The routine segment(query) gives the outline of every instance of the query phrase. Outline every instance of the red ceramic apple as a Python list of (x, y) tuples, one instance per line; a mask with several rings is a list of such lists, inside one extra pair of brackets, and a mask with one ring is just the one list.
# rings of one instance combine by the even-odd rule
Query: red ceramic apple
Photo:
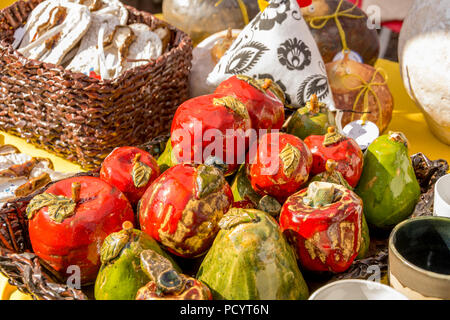
[(89, 284), (95, 280), (101, 264), (99, 251), (103, 241), (109, 234), (121, 230), (122, 224), (126, 221), (134, 222), (134, 215), (131, 205), (122, 192), (113, 186), (96, 177), (83, 176), (62, 180), (53, 184), (43, 193), (34, 197), (30, 202), (27, 208), (27, 214), (29, 221), (29, 236), (35, 254), (56, 271), (59, 278), (64, 279), (69, 275), (66, 273), (69, 266), (79, 266), (81, 273), (81, 284)]
[(250, 127), (251, 124), (249, 115), (244, 104), (234, 97), (224, 95), (214, 94), (193, 98), (183, 103), (177, 110), (174, 116), (171, 129), (171, 141), (174, 154), (177, 159), (178, 163), (204, 163), (210, 156), (219, 159), (228, 166), (226, 174), (231, 174), (237, 169), (238, 165), (244, 162), (248, 138), (245, 133)]
[(102, 164), (100, 174), (101, 179), (116, 187), (123, 192), (130, 202), (134, 205), (138, 202), (148, 187), (160, 174), (159, 167), (155, 159), (147, 152), (135, 147), (120, 147), (113, 150), (105, 159)]
[(307, 137), (304, 141), (313, 154), (313, 166), (311, 172), (314, 175), (324, 172), (326, 172), (326, 166), (327, 160), (334, 160), (336, 163), (336, 170), (340, 172), (353, 189), (357, 185), (361, 176), (363, 167), (363, 152), (355, 140), (344, 136), (337, 132), (334, 127), (329, 127), (327, 135), (314, 135)]
[(218, 222), (233, 204), (233, 198), (231, 189), (220, 170), (214, 167), (201, 164), (197, 167), (189, 164), (179, 164), (164, 172), (147, 190), (141, 200), (139, 207), (139, 219), (142, 230), (161, 243), (171, 252), (179, 256), (188, 258), (200, 256), (209, 249), (219, 229)]
[(312, 164), (312, 155), (305, 143), (299, 138), (290, 134), (280, 133), (270, 133), (261, 137), (254, 157), (250, 161), (248, 168), (248, 175), (253, 189), (261, 195), (269, 195), (275, 197), (279, 202), (283, 203), (287, 197), (297, 191), (307, 182)]
[[(256, 130), (261, 129), (281, 129), (285, 120), (284, 105), (280, 98), (273, 93), (275, 92), (269, 89), (275, 85), (272, 81), (268, 79), (260, 81), (250, 77), (242, 75), (235, 75), (222, 82), (216, 89), (214, 93), (234, 96), (242, 102), (246, 107), (250, 116), (252, 124), (252, 128)], [(281, 90), (279, 94), (283, 94)], [(274, 91), (278, 92), (279, 90)]]

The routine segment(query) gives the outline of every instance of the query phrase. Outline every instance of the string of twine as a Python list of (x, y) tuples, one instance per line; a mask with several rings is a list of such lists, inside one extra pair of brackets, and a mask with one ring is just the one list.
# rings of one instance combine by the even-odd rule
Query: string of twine
[[(383, 86), (387, 84), (387, 75), (382, 68), (377, 68), (373, 74), (371, 79), (367, 83), (361, 76), (357, 74), (348, 74), (344, 75), (344, 79), (351, 77), (357, 78), (361, 83), (361, 84), (354, 87), (350, 87), (344, 84), (345, 87), (349, 90), (360, 90), (354, 102), (352, 110), (353, 111), (351, 121), (355, 120), (354, 119), (354, 114), (358, 112), (355, 110), (362, 96), (363, 96), (364, 102), (363, 116), (361, 118), (363, 126), (366, 123), (369, 112), (369, 95), (372, 94), (376, 101), (378, 107), (380, 123), (380, 127), (384, 126), (382, 124), (383, 119), (381, 115), (382, 113), (382, 108), (380, 100), (373, 87), (374, 86)], [(383, 78), (384, 82), (374, 82), (378, 74)]]
[(342, 52), (348, 52), (349, 50), (347, 43), (346, 36), (345, 32), (339, 19), (341, 17), (356, 19), (361, 19), (365, 17), (364, 15), (357, 15), (349, 13), (356, 8), (360, 1), (358, 0), (356, 2), (351, 8), (341, 11), (342, 3), (343, 5), (344, 0), (341, 0), (338, 5), (335, 12), (333, 14), (321, 16), (306, 18), (310, 26), (315, 29), (321, 29), (333, 18), (338, 29), (341, 41), (342, 47)]
[[(361, 82), (361, 84), (352, 88), (345, 85), (346, 88), (350, 90), (360, 90), (354, 102), (351, 112), (352, 112), (351, 121), (354, 121), (355, 113), (363, 114), (361, 118), (363, 126), (366, 123), (368, 116), (371, 112), (369, 110), (369, 99), (370, 93), (375, 98), (378, 108), (380, 116), (380, 128), (383, 124), (381, 115), (382, 109), (380, 100), (373, 87), (376, 86), (383, 86), (387, 84), (387, 76), (383, 69), (377, 68), (372, 76), (371, 80), (368, 82), (363, 79), (359, 74), (348, 74), (344, 76), (344, 78), (355, 77)], [(331, 14), (322, 16), (307, 18), (310, 26), (314, 29), (322, 29), (330, 20), (334, 20), (338, 30), (341, 41), (342, 51), (346, 57), (350, 50), (347, 43), (346, 35), (340, 20), (338, 20), (342, 17), (353, 19), (363, 19), (365, 15), (356, 15), (351, 13), (358, 5), (360, 1), (357, 0), (352, 7), (341, 11), (341, 8), (344, 0), (341, 0), (338, 5), (335, 12)], [(356, 111), (356, 108), (361, 98), (363, 97), (364, 108), (362, 112)], [(374, 82), (378, 74), (383, 78), (384, 82)]]
[[(248, 12), (247, 8), (243, 0), (236, 0), (240, 8), (243, 18), (243, 20), (246, 26), (249, 22), (249, 19)], [(215, 7), (217, 7), (224, 1), (222, 0), (218, 0), (215, 5)]]

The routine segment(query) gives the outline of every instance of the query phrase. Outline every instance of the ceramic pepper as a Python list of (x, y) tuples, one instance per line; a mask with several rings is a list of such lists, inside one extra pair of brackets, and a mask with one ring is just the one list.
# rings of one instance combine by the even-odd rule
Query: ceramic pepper
[(313, 182), (306, 188), (288, 198), (282, 208), (279, 220), (281, 228), (296, 249), (298, 258), (303, 268), (316, 272), (327, 272), (340, 273), (348, 269), (360, 251), (362, 231), (363, 202), (354, 192), (340, 185), (324, 182)]

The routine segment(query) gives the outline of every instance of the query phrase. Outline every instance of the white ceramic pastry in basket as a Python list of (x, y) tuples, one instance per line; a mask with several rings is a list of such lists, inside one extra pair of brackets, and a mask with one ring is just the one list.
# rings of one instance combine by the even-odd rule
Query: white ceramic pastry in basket
[(98, 56), (98, 42), (100, 28), (105, 28), (104, 33), (108, 34), (112, 33), (114, 29), (120, 22), (118, 17), (114, 15), (108, 14), (98, 15), (92, 15), (92, 22), (88, 31), (81, 41), (78, 51), (73, 59), (67, 67), (70, 70), (87, 74), (92, 71), (100, 75), (100, 64)]
[(85, 34), (89, 28), (91, 21), (91, 15), (88, 8), (85, 6), (61, 0), (56, 1), (46, 1), (37, 6), (30, 16), (25, 27), (25, 32), (18, 51), (26, 57), (30, 59), (34, 59), (49, 63), (59, 64), (67, 53), (74, 47)]

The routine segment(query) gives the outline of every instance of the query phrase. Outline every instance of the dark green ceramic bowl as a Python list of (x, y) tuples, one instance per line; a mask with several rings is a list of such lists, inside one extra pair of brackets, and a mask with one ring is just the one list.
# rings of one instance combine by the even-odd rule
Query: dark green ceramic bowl
[(391, 233), (389, 241), (389, 278), (391, 286), (411, 299), (450, 299), (450, 218), (442, 217), (420, 217), (404, 221), (396, 226)]

